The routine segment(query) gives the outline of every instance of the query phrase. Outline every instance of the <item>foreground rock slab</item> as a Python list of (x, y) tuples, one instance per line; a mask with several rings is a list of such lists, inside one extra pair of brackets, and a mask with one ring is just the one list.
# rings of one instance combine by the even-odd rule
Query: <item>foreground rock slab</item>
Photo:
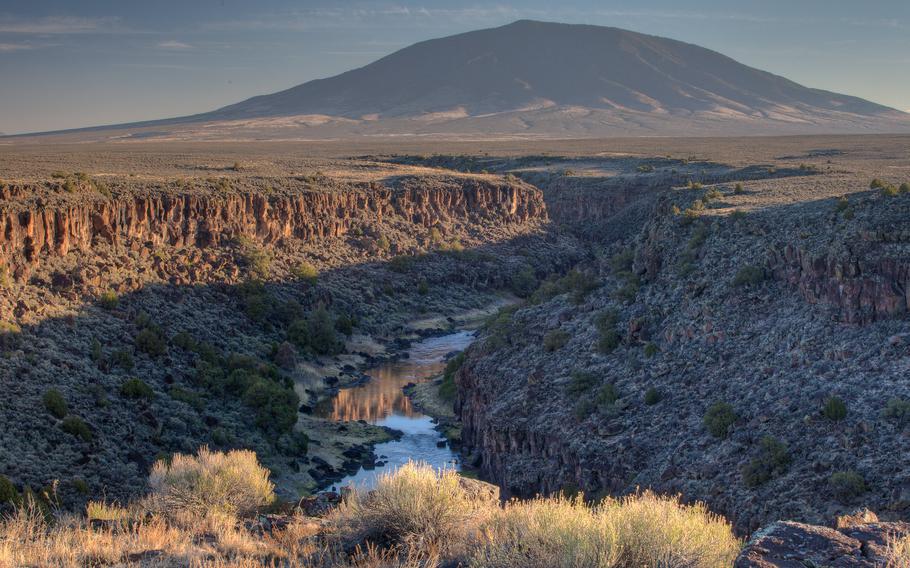
[(910, 524), (902, 522), (874, 522), (859, 524), (837, 529), (787, 521), (774, 523), (756, 533), (735, 562), (734, 568), (803, 568), (811, 566), (837, 568), (868, 568), (890, 566), (888, 555), (888, 538), (898, 538), (910, 534)]

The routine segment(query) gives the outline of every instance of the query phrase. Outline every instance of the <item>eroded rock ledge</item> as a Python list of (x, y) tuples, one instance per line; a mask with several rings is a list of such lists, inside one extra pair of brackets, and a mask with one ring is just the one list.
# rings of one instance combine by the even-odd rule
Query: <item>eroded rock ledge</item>
[(292, 237), (307, 241), (344, 235), (350, 230), (354, 220), (366, 218), (379, 222), (392, 215), (426, 227), (448, 222), (483, 222), (522, 223), (546, 218), (546, 210), (540, 190), (518, 181), (495, 181), (458, 177), (420, 178), (399, 178), (392, 186), (375, 183), (352, 184), (330, 192), (301, 184), (275, 192), (240, 187), (228, 192), (210, 188), (180, 191), (139, 188), (107, 199), (99, 193), (37, 197), (27, 188), (11, 187), (0, 200), (0, 261), (8, 265), (18, 281), (22, 279), (47, 256), (63, 256), (74, 250), (89, 250), (96, 241), (119, 244), (135, 241), (158, 245), (207, 247), (243, 235), (270, 244)]
[(874, 518), (868, 522), (850, 523), (837, 529), (794, 522), (776, 522), (755, 533), (734, 564), (734, 568), (802, 568), (808, 566), (839, 568), (873, 568), (887, 566), (898, 566), (889, 557), (889, 542), (894, 539), (906, 538), (910, 533), (910, 524), (902, 522), (879, 522)]

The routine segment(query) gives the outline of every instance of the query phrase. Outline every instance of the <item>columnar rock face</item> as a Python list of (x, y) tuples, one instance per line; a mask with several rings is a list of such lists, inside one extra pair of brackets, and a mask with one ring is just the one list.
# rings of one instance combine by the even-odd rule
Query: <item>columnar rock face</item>
[[(790, 244), (770, 254), (769, 264), (775, 277), (786, 281), (798, 289), (800, 294), (811, 303), (823, 303), (834, 307), (842, 320), (849, 323), (867, 323), (905, 313), (910, 303), (910, 258), (904, 254), (894, 254), (887, 250), (881, 235), (864, 235), (854, 251), (826, 251), (815, 255), (803, 248)], [(910, 235), (901, 234), (897, 236), (904, 242), (910, 241)]]
[(546, 218), (546, 212), (540, 192), (527, 184), (452, 178), (428, 181), (415, 178), (401, 180), (393, 187), (362, 183), (331, 192), (309, 189), (284, 191), (274, 195), (259, 191), (215, 192), (211, 191), (134, 193), (108, 200), (95, 193), (56, 200), (50, 205), (42, 199), (17, 201), (14, 197), (25, 192), (17, 188), (0, 201), (0, 260), (8, 264), (19, 278), (49, 255), (64, 255), (73, 250), (88, 250), (97, 239), (116, 245), (135, 240), (157, 245), (208, 247), (242, 235), (269, 244), (292, 237), (311, 241), (347, 234), (353, 220), (366, 218), (378, 222), (393, 215), (426, 227), (453, 221), (519, 223)]

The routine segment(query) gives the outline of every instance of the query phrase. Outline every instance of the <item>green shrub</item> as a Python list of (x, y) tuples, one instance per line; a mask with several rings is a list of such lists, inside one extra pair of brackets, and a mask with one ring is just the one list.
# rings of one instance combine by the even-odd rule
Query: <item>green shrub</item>
[(642, 164), (637, 167), (636, 170), (639, 173), (649, 173), (654, 172), (654, 168), (655, 169), (652, 165), (648, 164)]
[(845, 402), (837, 396), (830, 396), (825, 402), (821, 411), (823, 416), (828, 419), (835, 422), (843, 420), (847, 414), (847, 408)]
[(309, 337), (309, 345), (317, 354), (338, 354), (343, 348), (343, 344), (338, 340), (335, 329), (335, 326), (330, 314), (325, 308), (320, 307), (310, 314), (307, 320), (307, 326)]
[(341, 314), (335, 320), (335, 329), (340, 333), (348, 337), (352, 336), (356, 322), (354, 318), (345, 314)]
[(895, 421), (902, 425), (910, 423), (910, 400), (897, 397), (895, 397), (888, 400), (885, 408), (882, 413), (884, 417)]
[(271, 432), (286, 432), (292, 430), (297, 421), (300, 402), (299, 397), (292, 388), (286, 388), (268, 379), (262, 378), (256, 378), (243, 395), (243, 401), (256, 412), (256, 423), (262, 429)]
[(429, 292), (429, 285), (426, 280), (421, 280), (418, 284), (417, 291), (419, 295), (427, 295)]
[(465, 361), (465, 353), (461, 352), (450, 359), (446, 364), (443, 374), (443, 379), (440, 385), (439, 394), (442, 399), (447, 401), (451, 401), (455, 399), (456, 392), (455, 375)]
[(82, 495), (90, 495), (90, 488), (87, 482), (83, 479), (79, 478), (74, 478), (76, 479), (71, 480), (71, 485), (75, 491)]
[(59, 419), (64, 418), (68, 412), (68, 406), (61, 392), (57, 389), (51, 389), (46, 391), (42, 400), (45, 408), (50, 414)]
[(298, 430), (292, 430), (279, 438), (275, 446), (284, 454), (295, 456), (304, 456), (308, 453), (308, 449), (310, 440), (306, 433)]
[(870, 183), (869, 187), (871, 188), (869, 189), (882, 189), (887, 185), (883, 181), (877, 178), (874, 178)]
[(531, 296), (538, 285), (538, 281), (533, 268), (525, 264), (522, 268), (512, 273), (510, 280), (510, 289), (515, 295), (521, 298), (527, 298)]
[(648, 358), (655, 356), (660, 351), (656, 344), (652, 342), (648, 342), (645, 346), (643, 351), (645, 356)]
[(590, 292), (600, 286), (599, 281), (590, 273), (573, 269), (561, 278), (548, 280), (542, 283), (536, 291), (531, 295), (531, 302), (537, 304), (563, 294), (570, 293), (570, 301), (580, 305)]
[(593, 373), (579, 370), (576, 370), (571, 373), (571, 377), (566, 389), (568, 394), (576, 398), (583, 395), (590, 394), (593, 389), (600, 383), (600, 379)]
[(120, 391), (121, 396), (132, 399), (150, 399), (154, 398), (154, 391), (149, 385), (140, 379), (136, 378), (131, 378), (126, 380), (121, 384)]
[(600, 332), (615, 327), (619, 320), (620, 313), (614, 309), (606, 309), (598, 314), (595, 318), (594, 322), (596, 327)]
[(881, 190), (881, 194), (886, 197), (892, 197), (897, 196), (899, 192), (898, 188), (893, 185), (888, 184), (883, 188)]
[(90, 351), (90, 356), (91, 360), (95, 363), (100, 363), (103, 359), (103, 347), (101, 343), (97, 338), (93, 338), (92, 341)]
[(702, 198), (703, 203), (707, 204), (711, 201), (719, 199), (722, 197), (722, 193), (716, 188), (710, 188), (705, 194)]
[(759, 455), (743, 466), (741, 471), (744, 484), (748, 487), (756, 487), (785, 472), (791, 460), (786, 444), (771, 436), (764, 436), (760, 442)]
[(6, 476), (0, 475), (0, 504), (8, 504), (17, 505), (20, 503), (21, 497), (18, 491), (11, 481)]
[(742, 183), (737, 182), (734, 187), (734, 191), (732, 192), (736, 195), (739, 195), (744, 193), (744, 188)]
[(151, 316), (145, 311), (140, 311), (135, 315), (133, 319), (133, 323), (137, 329), (141, 329), (152, 326)]
[(227, 453), (213, 452), (204, 447), (194, 455), (175, 454), (170, 460), (160, 460), (155, 463), (149, 477), (150, 505), (168, 515), (188, 513), (204, 517), (218, 513), (248, 516), (275, 501), (274, 486), (269, 480), (269, 471), (259, 464), (255, 453), (247, 450), (235, 450)]
[(304, 261), (295, 266), (292, 272), (295, 278), (313, 283), (317, 280), (319, 273), (318, 269), (311, 263)]
[(627, 273), (625, 281), (622, 286), (613, 292), (613, 298), (619, 301), (627, 304), (633, 302), (637, 296), (640, 284), (637, 276), (631, 273)]
[(247, 294), (242, 296), (242, 301), (245, 315), (251, 320), (258, 323), (265, 323), (270, 320), (273, 313), (274, 302), (271, 296), (265, 292), (260, 294)]
[(509, 337), (512, 327), (512, 318), (519, 306), (508, 306), (499, 310), (496, 314), (487, 319), (483, 326), (488, 335), (484, 345), (489, 348), (499, 348), (509, 343)]
[(604, 407), (610, 406), (616, 403), (619, 398), (619, 392), (615, 385), (611, 383), (607, 383), (598, 390), (595, 401), (599, 406)]
[(183, 331), (174, 335), (171, 339), (172, 344), (182, 349), (189, 351), (193, 351), (196, 347), (196, 342), (192, 335), (187, 332)]
[(138, 333), (135, 339), (135, 344), (137, 349), (153, 357), (161, 356), (167, 352), (167, 345), (165, 340), (157, 330), (152, 328), (145, 328)]
[(656, 404), (662, 400), (662, 394), (657, 388), (651, 387), (645, 392), (644, 399), (645, 404), (650, 406)]
[(738, 287), (749, 286), (758, 284), (765, 280), (766, 276), (765, 272), (762, 268), (755, 266), (750, 265), (739, 268), (732, 282), (733, 286)]
[(91, 442), (93, 437), (91, 431), (86, 423), (81, 418), (74, 416), (66, 416), (60, 424), (62, 429), (66, 432), (81, 439), (85, 442)]
[(198, 393), (176, 386), (172, 386), (168, 391), (168, 395), (173, 399), (187, 404), (198, 411), (204, 409), (205, 405), (203, 397)]
[(910, 183), (904, 182), (899, 187), (899, 193), (904, 194), (910, 193)]
[(543, 344), (544, 349), (548, 352), (552, 352), (562, 348), (569, 341), (570, 337), (569, 333), (560, 329), (549, 331), (544, 337)]
[(864, 493), (867, 489), (865, 481), (862, 475), (853, 470), (834, 472), (829, 479), (829, 484), (836, 498), (842, 501), (848, 501)]
[(610, 266), (614, 276), (618, 276), (622, 273), (627, 272), (631, 272), (633, 267), (635, 253), (634, 249), (626, 248), (614, 255), (613, 255), (610, 261)]
[(728, 434), (730, 428), (736, 421), (738, 417), (732, 405), (719, 401), (712, 404), (707, 410), (703, 418), (703, 424), (711, 435), (718, 438), (725, 438)]
[(0, 320), (0, 350), (10, 350), (18, 347), (20, 340), (21, 329), (17, 324)]
[(268, 279), (270, 275), (272, 258), (268, 252), (257, 245), (250, 238), (242, 237), (238, 242), (242, 248), (241, 255), (241, 259), (247, 270), (250, 277), (256, 280), (264, 280)]
[(119, 304), (119, 297), (115, 292), (111, 291), (106, 291), (101, 294), (99, 298), (99, 305), (103, 308), (108, 310), (112, 310), (117, 308)]
[(601, 333), (596, 345), (596, 349), (599, 353), (604, 354), (610, 353), (620, 345), (621, 341), (621, 335), (614, 329), (608, 329), (601, 332)]
[(573, 411), (576, 418), (581, 421), (593, 414), (596, 410), (596, 405), (592, 397), (584, 397), (579, 399), (576, 403)]
[(383, 252), (388, 252), (391, 248), (391, 243), (389, 239), (384, 235), (380, 235), (376, 241), (376, 245), (379, 250)]
[(111, 353), (111, 363), (127, 371), (133, 370), (134, 362), (132, 355), (128, 350), (120, 349)]
[(704, 223), (699, 223), (693, 230), (687, 245), (687, 249), (690, 251), (695, 251), (702, 247), (710, 233), (710, 229), (708, 225)]
[(308, 349), (318, 354), (327, 355), (333, 355), (343, 352), (344, 344), (338, 339), (334, 323), (328, 311), (323, 306), (315, 310), (305, 319), (299, 319), (292, 322), (288, 329), (288, 339), (303, 349)]
[(702, 201), (696, 201), (693, 205), (685, 209), (682, 213), (680, 221), (682, 226), (686, 226), (690, 225), (700, 217), (704, 207)]

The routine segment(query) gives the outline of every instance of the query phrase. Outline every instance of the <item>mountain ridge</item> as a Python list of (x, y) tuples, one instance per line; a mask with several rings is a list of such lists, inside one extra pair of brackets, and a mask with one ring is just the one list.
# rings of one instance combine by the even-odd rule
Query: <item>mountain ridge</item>
[[(739, 63), (726, 55), (686, 42), (611, 27), (520, 20), (500, 27), (483, 29), (415, 43), (364, 66), (329, 78), (317, 79), (270, 94), (260, 95), (205, 113), (176, 118), (79, 130), (85, 132), (160, 127), (173, 127), (165, 132), (135, 132), (122, 135), (158, 138), (204, 136), (270, 138), (286, 136), (348, 136), (453, 135), (560, 136), (781, 134), (910, 132), (910, 114), (857, 97), (805, 87), (789, 79)], [(207, 123), (206, 133), (193, 126)]]

